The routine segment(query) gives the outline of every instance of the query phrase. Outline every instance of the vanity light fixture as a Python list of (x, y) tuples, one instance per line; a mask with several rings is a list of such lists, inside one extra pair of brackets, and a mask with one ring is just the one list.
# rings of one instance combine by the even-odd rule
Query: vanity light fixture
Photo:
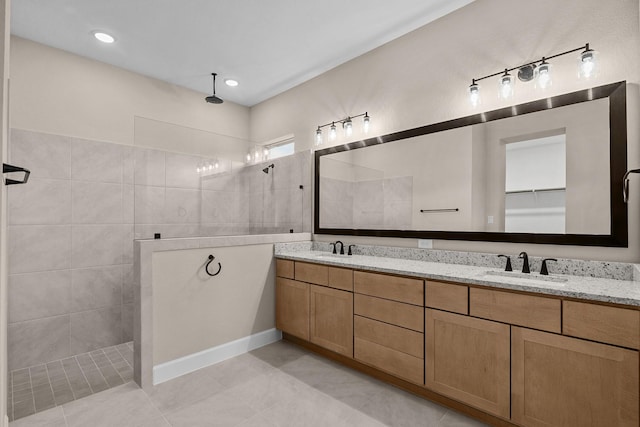
[(481, 99), (479, 81), (498, 76), (500, 76), (498, 94), (500, 98), (507, 99), (513, 95), (515, 79), (510, 73), (517, 70), (518, 79), (523, 82), (527, 82), (535, 79), (537, 88), (543, 90), (549, 87), (552, 82), (552, 64), (548, 60), (580, 51), (581, 52), (578, 58), (578, 77), (587, 79), (596, 75), (597, 69), (597, 52), (590, 48), (589, 43), (584, 45), (570, 50), (521, 65), (501, 71), (479, 78), (472, 79), (472, 84), (468, 87), (469, 99), (473, 107), (479, 106)]
[(328, 138), (331, 142), (337, 138), (337, 130), (336, 123), (341, 124), (346, 137), (350, 137), (353, 132), (353, 118), (363, 117), (363, 131), (366, 135), (369, 131), (371, 123), (371, 118), (366, 111), (365, 113), (349, 116), (343, 119), (333, 121), (329, 123), (318, 126), (315, 132), (315, 145), (318, 146), (323, 143), (323, 135), (322, 128), (329, 126), (329, 133)]

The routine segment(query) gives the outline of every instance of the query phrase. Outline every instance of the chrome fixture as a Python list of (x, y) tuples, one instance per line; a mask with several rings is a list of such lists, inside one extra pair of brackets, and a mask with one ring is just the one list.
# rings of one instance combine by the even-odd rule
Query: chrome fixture
[(216, 90), (215, 92), (216, 83), (215, 85), (217, 73), (210, 73), (213, 77), (213, 95), (205, 98), (206, 102), (216, 104), (222, 104), (223, 100), (220, 98), (216, 96)]
[(523, 251), (523, 252), (520, 253), (518, 257), (519, 258), (523, 259), (523, 262), (522, 273), (530, 273), (530, 270), (528, 257), (527, 253)]
[(578, 58), (578, 74), (580, 78), (588, 79), (596, 74), (597, 70), (597, 52), (593, 50), (589, 47), (589, 42), (583, 46), (573, 49), (521, 65), (511, 68), (506, 68), (502, 71), (497, 72), (480, 78), (474, 78), (468, 89), (470, 103), (475, 107), (481, 102), (480, 91), (480, 86), (477, 82), (500, 75), (499, 82), (498, 96), (504, 100), (513, 96), (514, 91), (515, 77), (509, 73), (517, 70), (517, 79), (523, 82), (528, 82), (535, 79), (537, 88), (544, 90), (552, 85), (552, 66), (548, 60), (579, 51), (581, 52)]
[(323, 135), (322, 128), (329, 126), (329, 140), (332, 141), (337, 138), (337, 130), (336, 123), (341, 124), (345, 135), (347, 137), (351, 136), (353, 132), (353, 119), (359, 117), (363, 117), (363, 131), (366, 135), (370, 128), (371, 119), (367, 112), (352, 116), (348, 116), (344, 119), (336, 120), (326, 124), (318, 126), (315, 132), (315, 145), (317, 146), (323, 144)]
[(640, 173), (640, 169), (633, 169), (626, 172), (623, 178), (623, 197), (624, 203), (628, 203), (629, 195), (629, 175), (632, 173)]
[(274, 164), (270, 164), (270, 165), (266, 167), (263, 169), (261, 170), (266, 174), (270, 173), (269, 172), (269, 168), (274, 169)]
[(512, 270), (513, 272), (511, 261), (511, 257), (503, 254), (501, 254), (497, 256), (506, 258), (506, 262), (505, 271), (511, 272)]
[(552, 261), (557, 262), (557, 259), (553, 258), (545, 258), (547, 259), (543, 259), (541, 268), (540, 275), (549, 275), (548, 269), (547, 266), (547, 261)]

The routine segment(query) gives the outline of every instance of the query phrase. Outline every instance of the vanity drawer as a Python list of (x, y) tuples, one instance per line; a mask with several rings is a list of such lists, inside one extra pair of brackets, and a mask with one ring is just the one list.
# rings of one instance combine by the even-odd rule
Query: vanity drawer
[(422, 306), (424, 301), (423, 286), (423, 281), (421, 280), (381, 274), (356, 271), (354, 273), (354, 291), (359, 293), (402, 302)]
[(276, 259), (276, 276), (285, 278), (294, 279), (294, 261), (280, 259)]
[(429, 280), (425, 281), (425, 306), (451, 312), (468, 315), (468, 287), (463, 285), (457, 285)]
[(354, 337), (385, 346), (386, 347), (398, 351), (423, 359), (424, 357), (424, 334), (407, 329), (374, 320), (355, 315), (354, 318)]
[(572, 336), (636, 349), (640, 349), (640, 311), (573, 301), (563, 301), (563, 334)]
[(424, 332), (424, 308), (407, 304), (358, 294), (354, 294), (354, 313), (361, 316), (410, 329), (420, 332)]
[(303, 262), (295, 262), (295, 280), (310, 283), (327, 286), (328, 284), (328, 266)]
[(471, 316), (488, 319), (520, 326), (552, 332), (561, 333), (561, 301), (557, 299), (512, 293), (508, 292), (474, 288), (469, 289), (469, 307)]
[(353, 292), (353, 270), (345, 268), (332, 267), (328, 267), (328, 285), (331, 287), (351, 292)]
[(424, 360), (396, 350), (359, 338), (354, 338), (354, 358), (372, 366), (414, 383), (423, 385), (424, 381)]

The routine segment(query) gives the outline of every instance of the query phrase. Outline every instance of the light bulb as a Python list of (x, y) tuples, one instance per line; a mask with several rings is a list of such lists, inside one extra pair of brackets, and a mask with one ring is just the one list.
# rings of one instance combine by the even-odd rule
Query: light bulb
[(505, 69), (505, 74), (501, 76), (500, 81), (499, 96), (503, 99), (507, 99), (513, 96), (514, 89), (513, 88), (514, 84), (514, 80), (512, 75)]
[(246, 162), (250, 162), (251, 160), (251, 155), (252, 154), (248, 153), (246, 155)]
[(201, 169), (199, 165), (196, 169), (197, 173), (200, 173)]
[(587, 43), (585, 50), (580, 54), (579, 61), (579, 74), (580, 78), (588, 79), (591, 77), (595, 76), (597, 69), (597, 52), (589, 48), (589, 46)]
[(210, 163), (209, 162), (208, 169), (211, 170), (213, 169), (213, 165)]
[(329, 135), (329, 139), (331, 140), (335, 140), (337, 136), (337, 132), (336, 127), (334, 122), (333, 122), (330, 128)]
[(551, 65), (544, 60), (544, 57), (541, 63), (538, 68), (537, 84), (538, 88), (545, 89), (552, 85)]
[(264, 148), (263, 151), (263, 159), (267, 160), (269, 155), (269, 150), (266, 148)]
[(469, 87), (469, 91), (470, 101), (473, 107), (476, 107), (480, 102), (480, 89), (479, 85), (475, 82), (475, 78)]
[(316, 131), (316, 135), (315, 142), (316, 146), (317, 146), (321, 145), (323, 141), (322, 131), (319, 126)]
[(349, 116), (346, 121), (343, 124), (343, 128), (347, 137), (351, 136), (352, 134), (353, 128), (352, 121)]
[(370, 117), (366, 111), (363, 120), (363, 129), (365, 133), (368, 133), (370, 128)]
[(217, 159), (214, 164), (214, 168), (217, 169), (219, 168), (219, 163)]
[(254, 159), (257, 163), (260, 159), (260, 152), (256, 149), (254, 153)]

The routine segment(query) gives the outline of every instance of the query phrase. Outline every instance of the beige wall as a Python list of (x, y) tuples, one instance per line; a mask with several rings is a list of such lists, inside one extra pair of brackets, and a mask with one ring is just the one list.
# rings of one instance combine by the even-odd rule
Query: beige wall
[[(157, 365), (264, 331), (275, 327), (275, 267), (272, 244), (159, 252), (153, 253), (152, 261), (153, 291), (153, 364)], [(209, 270), (216, 271), (218, 261), (223, 266), (220, 275), (211, 278), (204, 272), (204, 264), (210, 253), (216, 257)]]
[[(226, 143), (231, 139), (247, 140), (249, 131), (249, 108), (228, 102), (218, 106), (204, 102), (204, 94), (166, 83), (99, 62), (17, 37), (12, 37), (11, 56), (11, 86), (10, 111), (11, 127), (42, 132), (131, 145), (136, 145), (135, 117), (158, 121), (158, 126), (154, 127), (143, 120), (144, 128), (138, 130), (138, 138), (142, 145), (175, 151), (199, 154), (211, 154), (208, 145), (212, 137), (217, 136)], [(164, 122), (211, 133), (203, 142), (187, 145), (175, 140), (166, 141), (164, 137), (166, 129)]]
[[(551, 96), (622, 80), (629, 81), (628, 112), (629, 167), (640, 167), (638, 95), (638, 52), (640, 48), (638, 2), (631, 0), (608, 2), (585, 0), (518, 2), (517, 6), (511, 0), (477, 0), (468, 6), (256, 106), (251, 109), (251, 140), (266, 140), (285, 133), (295, 133), (298, 150), (312, 147), (316, 126), (353, 114), (368, 111), (372, 118), (372, 136), (478, 113), (469, 104), (466, 90), (472, 78), (489, 74), (504, 68), (577, 47), (587, 42), (600, 52), (601, 72), (592, 81), (579, 81), (576, 76), (576, 60), (573, 56), (556, 61), (554, 84), (543, 96)], [(629, 214), (630, 221), (629, 248), (601, 248), (446, 241), (435, 241), (434, 247), (444, 249), (516, 253), (523, 250), (539, 255), (640, 262), (640, 256), (640, 194), (639, 185), (632, 192)], [(497, 82), (483, 82), (484, 95), (480, 111), (504, 107), (495, 94)], [(544, 97), (533, 89), (533, 84), (518, 84), (516, 94), (509, 104), (517, 104)], [(345, 237), (350, 242), (415, 245), (415, 240), (391, 239), (368, 239)], [(362, 136), (355, 132), (350, 141), (340, 136), (330, 145), (336, 145), (358, 139)], [(315, 236), (321, 240), (335, 240), (335, 236)]]

